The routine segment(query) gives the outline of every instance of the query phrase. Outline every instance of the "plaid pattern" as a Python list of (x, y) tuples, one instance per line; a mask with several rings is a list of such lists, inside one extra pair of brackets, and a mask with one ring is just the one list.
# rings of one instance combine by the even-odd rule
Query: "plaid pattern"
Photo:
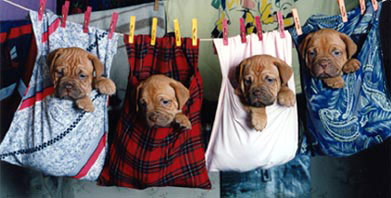
[[(190, 38), (182, 38), (182, 47), (175, 47), (175, 37), (169, 35), (162, 38), (157, 38), (155, 47), (150, 45), (150, 37), (146, 35), (135, 36), (134, 44), (126, 44), (130, 66), (130, 72), (128, 82), (128, 90), (121, 117), (115, 134), (113, 138), (109, 156), (98, 182), (99, 185), (114, 185), (141, 189), (153, 186), (177, 186), (210, 189), (211, 186), (205, 165), (204, 150), (204, 145), (202, 140), (200, 114), (202, 102), (202, 83), (200, 74), (197, 66), (198, 62), (198, 46), (192, 46)], [(154, 74), (163, 74), (182, 82), (190, 91), (190, 98), (182, 110), (189, 118), (192, 124), (192, 130), (182, 130), (178, 128), (150, 128), (143, 122), (142, 117), (137, 115), (135, 108), (136, 101), (132, 92), (137, 87), (139, 83)], [(128, 35), (123, 40), (128, 43)]]

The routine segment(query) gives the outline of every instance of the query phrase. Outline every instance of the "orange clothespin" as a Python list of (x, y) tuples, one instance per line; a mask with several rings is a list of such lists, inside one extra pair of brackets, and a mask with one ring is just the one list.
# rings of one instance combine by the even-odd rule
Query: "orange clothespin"
[(175, 35), (176, 45), (177, 47), (181, 46), (181, 40), (180, 31), (178, 19), (174, 19), (174, 29)]
[(366, 9), (366, 5), (365, 0), (359, 0), (361, 14), (365, 14), (364, 13)]
[(344, 0), (337, 0), (339, 7), (342, 18), (343, 23), (344, 22), (347, 22), (348, 20), (347, 16), (346, 9), (345, 5)]
[(157, 26), (157, 22), (158, 22), (156, 17), (153, 17), (152, 23), (151, 36), (151, 43), (149, 43), (153, 46), (154, 46), (156, 42)]
[(116, 26), (118, 18), (118, 14), (117, 12), (113, 12), (112, 17), (111, 23), (109, 29), (108, 38), (111, 39), (114, 33)]
[(225, 17), (222, 22), (223, 38), (223, 45), (228, 45), (228, 27), (227, 20)]
[(277, 17), (280, 35), (281, 38), (285, 38), (284, 26), (283, 17), (281, 11), (277, 11)]
[(90, 17), (92, 9), (91, 6), (88, 6), (86, 12), (85, 10), (84, 18), (83, 31), (84, 33), (88, 33), (89, 32), (88, 28), (90, 20)]
[(193, 18), (192, 21), (192, 44), (193, 46), (197, 46), (198, 42), (198, 37), (197, 33), (198, 35), (197, 19), (195, 18)]
[(298, 12), (296, 8), (294, 8), (290, 11), (292, 11), (293, 19), (294, 19), (295, 27), (297, 34), (297, 35), (301, 35), (303, 34), (302, 32), (302, 28), (301, 26)]
[(38, 20), (41, 21), (43, 17), (44, 12), (46, 4), (46, 0), (40, 0), (40, 5), (38, 13)]
[(69, 9), (70, 3), (69, 1), (65, 1), (64, 5), (62, 7), (62, 20), (61, 27), (64, 27), (62, 28), (66, 27), (66, 21)]
[(129, 32), (129, 36), (128, 41), (131, 45), (134, 41), (134, 37), (135, 27), (136, 16), (130, 16)]
[(374, 11), (377, 11), (378, 9), (378, 4), (377, 0), (371, 0), (373, 8), (374, 8)]
[(260, 16), (256, 16), (255, 19), (256, 23), (256, 27), (259, 40), (260, 41), (264, 40), (263, 39), (262, 25), (260, 20)]
[(240, 31), (241, 41), (242, 43), (246, 43), (246, 31), (245, 27), (244, 20), (243, 18), (240, 18)]

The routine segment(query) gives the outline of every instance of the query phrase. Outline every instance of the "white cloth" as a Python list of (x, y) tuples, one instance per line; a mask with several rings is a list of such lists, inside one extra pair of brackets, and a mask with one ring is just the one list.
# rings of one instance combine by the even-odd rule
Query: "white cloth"
[[(257, 35), (253, 34), (247, 36), (247, 43), (242, 43), (240, 36), (233, 37), (229, 38), (228, 45), (224, 47), (222, 38), (213, 40), (218, 53), (222, 75), (222, 82), (214, 124), (206, 155), (206, 160), (208, 171), (248, 171), (259, 167), (264, 168), (268, 168), (285, 163), (294, 158), (297, 149), (298, 139), (298, 124), (297, 109), (296, 105), (292, 107), (285, 107), (281, 106), (276, 103), (266, 107), (267, 119), (267, 123), (266, 128), (259, 132), (249, 126), (249, 114), (244, 110), (239, 98), (234, 92), (234, 89), (229, 79), (229, 73), (231, 69), (239, 65), (242, 60), (253, 55), (266, 54), (282, 59), (289, 65), (291, 65), (292, 59), (292, 43), (290, 34), (285, 30), (286, 38), (282, 39), (277, 31), (265, 33), (263, 36), (263, 41), (259, 41)], [(293, 75), (288, 83), (290, 89), (295, 91), (294, 78)]]

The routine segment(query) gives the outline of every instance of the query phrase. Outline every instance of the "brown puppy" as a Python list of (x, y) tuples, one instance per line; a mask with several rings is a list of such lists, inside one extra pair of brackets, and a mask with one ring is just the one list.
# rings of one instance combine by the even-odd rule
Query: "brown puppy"
[(295, 103), (295, 96), (292, 90), (290, 90), (287, 84), (293, 73), (292, 68), (280, 59), (267, 55), (256, 55), (242, 61), (239, 66), (237, 71), (237, 75), (239, 86), (236, 92), (241, 98), (246, 110), (251, 114), (251, 122), (254, 128), (259, 131), (263, 130), (265, 128), (267, 121), (267, 117), (265, 107), (272, 104), (277, 100), (280, 105), (287, 106), (293, 106)]
[(97, 57), (81, 48), (72, 47), (70, 48), (60, 48), (53, 51), (48, 55), (47, 62), (53, 82), (56, 96), (65, 99), (71, 99), (75, 101), (77, 107), (85, 111), (90, 112), (94, 111), (94, 107), (89, 95), (93, 87), (96, 88), (100, 93), (110, 95), (114, 94), (116, 89), (114, 82), (111, 80), (102, 76), (103, 75), (104, 67)]
[(344, 81), (342, 78), (342, 72), (349, 73), (353, 72), (359, 69), (360, 65), (360, 61), (351, 57), (357, 52), (357, 47), (353, 40), (346, 35), (337, 31), (330, 29), (323, 29), (316, 32), (308, 34), (300, 44), (299, 47), (300, 52), (312, 76), (319, 78), (328, 86), (332, 88), (342, 88), (344, 85)]
[(146, 120), (148, 125), (151, 127), (155, 126), (160, 127), (167, 127), (173, 122), (177, 123), (181, 127), (187, 129), (191, 129), (191, 123), (189, 119), (180, 111), (186, 103), (189, 98), (189, 90), (181, 83), (175, 80), (164, 75), (157, 74), (159, 75), (153, 75), (144, 81), (139, 84), (136, 91), (136, 100), (139, 102), (136, 106), (136, 111), (141, 111)]

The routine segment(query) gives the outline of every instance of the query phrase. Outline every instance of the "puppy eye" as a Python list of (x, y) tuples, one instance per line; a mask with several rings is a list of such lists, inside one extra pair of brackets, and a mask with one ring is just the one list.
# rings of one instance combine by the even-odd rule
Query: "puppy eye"
[(146, 101), (144, 99), (140, 99), (139, 102), (140, 105), (145, 106), (146, 105)]
[(273, 83), (275, 80), (275, 79), (270, 77), (266, 77), (266, 81), (269, 83)]
[(340, 56), (341, 54), (341, 52), (337, 50), (336, 50), (331, 53), (335, 56)]
[(308, 52), (308, 54), (310, 57), (314, 57), (316, 54), (317, 53), (313, 50), (312, 50)]
[(62, 77), (64, 74), (63, 70), (59, 70), (57, 71), (56, 72), (56, 73), (58, 77)]
[(79, 74), (79, 78), (82, 79), (84, 79), (88, 76), (84, 74), (83, 74)]
[(163, 100), (165, 99), (161, 100), (161, 103), (164, 105), (169, 105), (170, 104), (170, 100)]
[(251, 81), (250, 77), (249, 79), (245, 79), (244, 82), (246, 85), (250, 85), (252, 81)]

